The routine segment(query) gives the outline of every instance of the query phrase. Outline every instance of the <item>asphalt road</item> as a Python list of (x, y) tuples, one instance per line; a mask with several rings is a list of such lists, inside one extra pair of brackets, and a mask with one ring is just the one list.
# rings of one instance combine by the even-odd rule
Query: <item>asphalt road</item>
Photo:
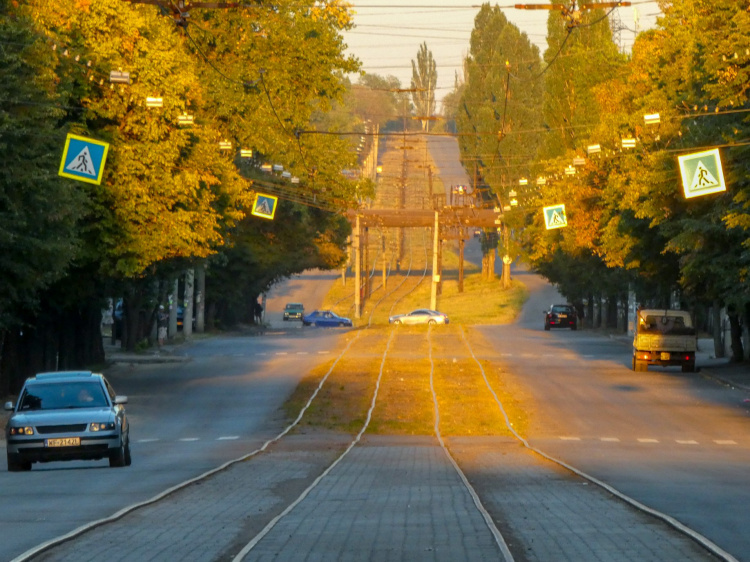
[[(532, 415), (527, 439), (533, 446), (586, 472), (648, 506), (673, 517), (707, 537), (739, 559), (750, 560), (750, 536), (746, 531), (750, 518), (750, 489), (746, 483), (750, 460), (750, 412), (744, 391), (729, 388), (698, 373), (682, 373), (679, 368), (652, 368), (643, 374), (630, 369), (631, 347), (628, 337), (608, 337), (583, 330), (543, 330), (543, 311), (554, 302), (564, 302), (553, 288), (535, 275), (516, 270), (515, 275), (530, 287), (532, 293), (516, 325), (480, 327), (508, 367), (508, 375), (528, 393), (527, 407)], [(707, 354), (702, 354), (697, 365), (707, 367)]]
[[(250, 452), (279, 431), (283, 414), (280, 407), (309, 369), (338, 351), (340, 331), (308, 330), (295, 337), (283, 334), (260, 337), (223, 337), (199, 341), (183, 350), (189, 361), (182, 363), (114, 366), (105, 373), (117, 392), (129, 396), (127, 410), (131, 423), (132, 467), (109, 468), (108, 461), (37, 463), (29, 473), (0, 472), (0, 530), (0, 560), (9, 560), (40, 543), (61, 535), (90, 521), (109, 516), (124, 507), (150, 498), (173, 486)], [(1, 442), (0, 455), (5, 459), (5, 446)]]

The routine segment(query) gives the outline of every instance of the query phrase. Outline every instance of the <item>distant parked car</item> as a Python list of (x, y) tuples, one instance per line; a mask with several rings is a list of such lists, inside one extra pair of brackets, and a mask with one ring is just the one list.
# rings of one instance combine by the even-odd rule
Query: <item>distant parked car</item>
[(352, 327), (352, 321), (348, 318), (342, 317), (329, 310), (317, 310), (307, 315), (303, 316), (302, 321), (304, 326), (309, 326), (313, 325), (319, 327)]
[(544, 311), (545, 317), (544, 329), (548, 331), (553, 327), (569, 328), (572, 330), (577, 330), (577, 318), (578, 316), (575, 307), (569, 304), (559, 304), (557, 305), (552, 305), (549, 311)]
[(129, 425), (123, 405), (127, 403), (127, 396), (118, 396), (103, 375), (85, 371), (40, 373), (26, 380), (17, 403), (7, 402), (4, 409), (12, 411), (5, 430), (8, 471), (30, 471), (32, 463), (68, 460), (95, 460), (107, 458), (111, 467), (120, 467), (130, 465)]
[(304, 306), (299, 303), (286, 303), (283, 314), (283, 321), (292, 320), (302, 320), (304, 313)]
[(449, 317), (445, 314), (434, 310), (426, 309), (418, 309), (406, 314), (396, 315), (389, 318), (389, 323), (410, 325), (419, 324), (428, 324), (432, 325), (437, 324), (449, 324)]

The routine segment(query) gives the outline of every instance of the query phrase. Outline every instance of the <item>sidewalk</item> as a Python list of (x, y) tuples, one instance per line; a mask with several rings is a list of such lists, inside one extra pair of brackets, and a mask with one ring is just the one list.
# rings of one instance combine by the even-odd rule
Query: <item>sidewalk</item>
[(187, 344), (183, 341), (166, 344), (160, 347), (153, 347), (140, 351), (129, 352), (122, 349), (119, 344), (113, 345), (110, 338), (105, 338), (104, 343), (105, 359), (108, 364), (142, 364), (165, 363), (173, 363), (186, 362), (191, 360), (190, 356), (180, 354), (180, 349)]

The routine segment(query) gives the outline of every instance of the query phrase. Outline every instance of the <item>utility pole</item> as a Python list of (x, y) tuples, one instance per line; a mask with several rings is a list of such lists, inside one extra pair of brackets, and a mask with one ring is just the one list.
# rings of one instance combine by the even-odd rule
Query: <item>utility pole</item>
[(361, 233), (360, 216), (357, 214), (355, 225), (355, 229), (353, 235), (355, 285), (354, 300), (355, 309), (354, 314), (356, 319), (361, 318)]
[(440, 278), (439, 267), (439, 260), (438, 255), (440, 242), (439, 223), (439, 215), (438, 211), (435, 211), (434, 225), (433, 230), (433, 262), (432, 273), (431, 296), (431, 304), (430, 306), (432, 310), (437, 310), (437, 297), (438, 283)]
[(464, 284), (464, 228), (459, 228), (459, 257), (458, 288), (458, 292), (463, 294)]

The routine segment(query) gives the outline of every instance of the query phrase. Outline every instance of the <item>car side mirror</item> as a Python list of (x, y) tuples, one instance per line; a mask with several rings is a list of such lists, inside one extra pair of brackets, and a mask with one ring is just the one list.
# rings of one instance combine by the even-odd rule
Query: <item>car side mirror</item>
[(114, 404), (126, 404), (128, 401), (128, 397), (123, 395), (117, 395), (114, 400)]
[(13, 402), (9, 401), (4, 404), (4, 409), (10, 411), (14, 410), (14, 406)]

